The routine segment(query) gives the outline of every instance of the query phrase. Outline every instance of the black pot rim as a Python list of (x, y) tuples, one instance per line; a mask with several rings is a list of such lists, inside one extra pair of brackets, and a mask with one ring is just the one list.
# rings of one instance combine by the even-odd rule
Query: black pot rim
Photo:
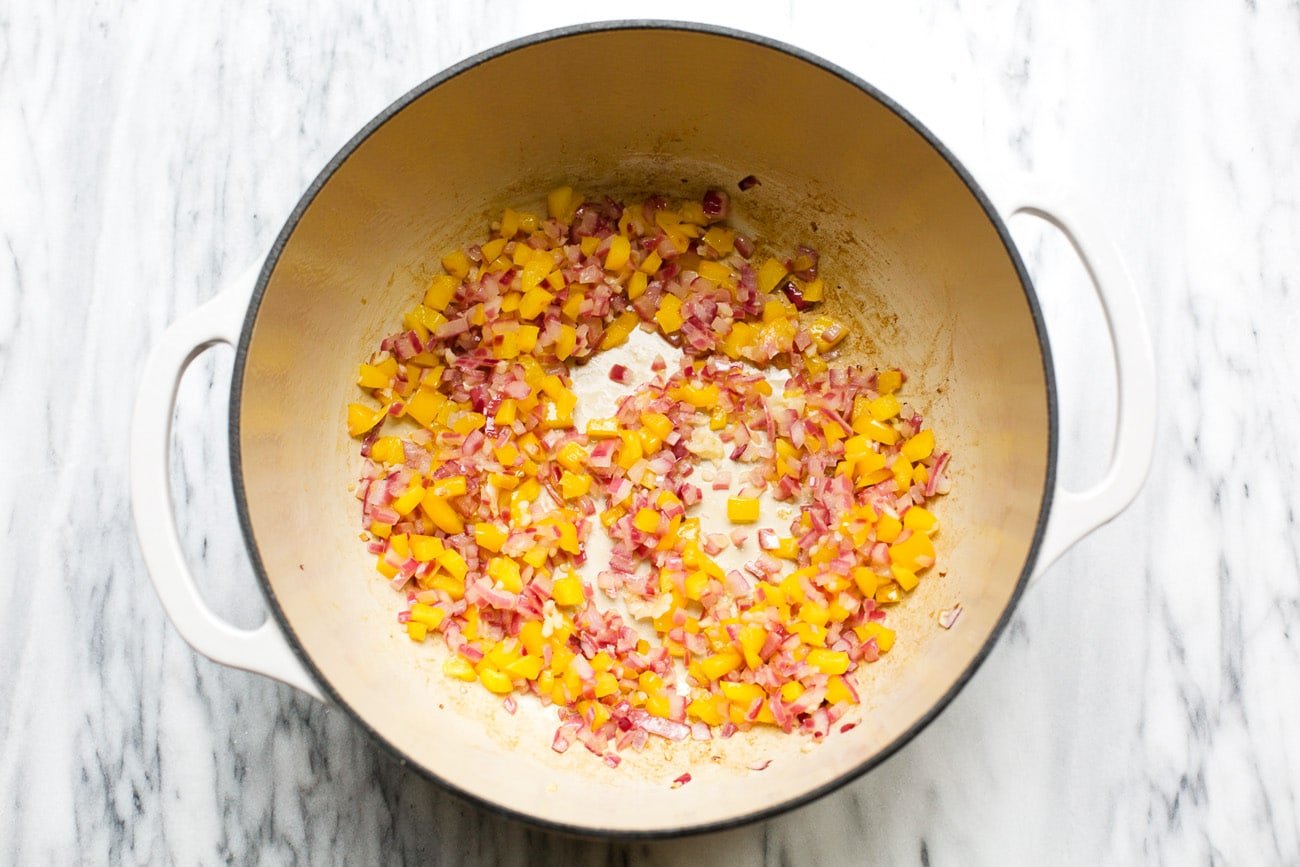
[[(256, 575), (271, 612), (293, 650), (327, 696), (394, 759), (462, 799), (507, 818), (550, 831), (596, 839), (648, 840), (672, 838), (722, 831), (765, 820), (813, 802), (851, 782), (889, 759), (924, 729), (948, 706), (981, 666), (1004, 631), (1026, 587), (1041, 546), (1054, 492), (1058, 445), (1058, 399), (1048, 336), (1033, 284), (1003, 220), (987, 196), (952, 152), (922, 123), (878, 89), (843, 68), (800, 48), (769, 38), (721, 26), (668, 20), (621, 20), (561, 27), (507, 42), (470, 57), (429, 78), (390, 104), (344, 145), (315, 178), (292, 211), (261, 268), (235, 352), (229, 414), (229, 442), (231, 469), (238, 518)], [(507, 807), (464, 790), (420, 764), (382, 736), (338, 694), (304, 648), (290, 624), (268, 578), (251, 525), (243, 481), (239, 425), (243, 378), (252, 332), (267, 285), (282, 252), (300, 220), (324, 185), (366, 139), (420, 96), (480, 64), (533, 45), (581, 35), (620, 30), (687, 31), (743, 41), (783, 53), (835, 75), (881, 103), (921, 135), (943, 157), (981, 205), (1015, 267), (1030, 310), (1041, 350), (1048, 411), (1048, 454), (1043, 496), (1029, 552), (1010, 600), (977, 654), (942, 697), (916, 722), (873, 756), (819, 787), (763, 809), (722, 821), (644, 831), (603, 828), (550, 821)]]

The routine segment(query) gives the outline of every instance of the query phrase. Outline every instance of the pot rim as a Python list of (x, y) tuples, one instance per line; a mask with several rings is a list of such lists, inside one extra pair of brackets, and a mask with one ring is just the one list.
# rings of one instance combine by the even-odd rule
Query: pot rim
[[(811, 803), (843, 787), (888, 760), (933, 722), (972, 679), (1004, 632), (1027, 585), (1041, 546), (1055, 490), (1059, 438), (1058, 398), (1048, 334), (1033, 283), (1002, 218), (980, 186), (953, 153), (924, 124), (880, 90), (849, 71), (817, 55), (781, 41), (720, 25), (657, 19), (630, 19), (586, 23), (547, 30), (496, 45), (454, 64), (415, 86), (378, 113), (329, 160), (298, 201), (272, 246), (259, 273), (235, 351), (229, 409), (228, 435), (232, 478), (238, 519), (256, 576), (271, 613), (290, 646), (330, 700), (391, 757), (457, 797), (500, 816), (549, 831), (595, 839), (647, 840), (675, 838), (729, 830), (768, 819)], [(429, 91), (482, 64), (529, 46), (582, 35), (627, 30), (684, 31), (741, 41), (780, 52), (832, 74), (879, 102), (917, 132), (949, 165), (979, 203), (997, 233), (1015, 269), (1030, 310), (1041, 353), (1047, 400), (1048, 450), (1043, 494), (1028, 554), (1010, 599), (979, 650), (945, 693), (911, 726), (866, 760), (816, 788), (767, 807), (729, 819), (700, 824), (645, 830), (604, 828), (546, 820), (468, 792), (415, 761), (379, 733), (343, 699), (305, 649), (293, 629), (271, 585), (257, 546), (249, 515), (240, 454), (240, 409), (245, 366), (253, 329), (269, 279), (297, 225), (323, 187), (364, 141), (400, 112)]]

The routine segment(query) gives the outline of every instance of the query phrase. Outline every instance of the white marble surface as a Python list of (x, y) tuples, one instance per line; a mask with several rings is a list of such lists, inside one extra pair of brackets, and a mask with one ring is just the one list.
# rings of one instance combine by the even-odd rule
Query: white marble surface
[[(0, 9), (0, 360), (0, 533), (0, 863), (440, 863), (453, 861), (659, 864), (696, 856), (712, 863), (1300, 863), (1300, 565), (1294, 491), (1300, 480), (1300, 339), (1300, 5), (1293, 1), (1032, 3), (956, 0), (944, 4), (860, 3), (851, 18), (823, 3), (333, 3), (109, 2), (11, 3)], [(141, 361), (166, 324), (202, 301), (268, 245), (307, 182), (354, 131), (391, 100), (443, 66), (505, 39), (580, 19), (648, 16), (714, 20), (791, 41), (853, 69), (906, 105), (957, 151), (991, 192), (1025, 180), (1067, 190), (1106, 214), (1147, 304), (1162, 378), (1158, 455), (1145, 491), (1127, 514), (1074, 549), (1023, 602), (1010, 629), (980, 673), (940, 719), (886, 765), (830, 798), (764, 825), (684, 842), (620, 845), (567, 840), (507, 823), (460, 803), (383, 757), (346, 718), (278, 685), (198, 659), (166, 621), (145, 575), (127, 507), (127, 417)], [(260, 620), (261, 605), (239, 540), (224, 453), (230, 351), (205, 356), (182, 387), (175, 464), (186, 547), (218, 608), (247, 626)], [(1063, 457), (1066, 479), (1085, 482), (1104, 462), (1111, 395), (1095, 302), (1059, 238), (1017, 223), (1052, 326), (1065, 402)]]

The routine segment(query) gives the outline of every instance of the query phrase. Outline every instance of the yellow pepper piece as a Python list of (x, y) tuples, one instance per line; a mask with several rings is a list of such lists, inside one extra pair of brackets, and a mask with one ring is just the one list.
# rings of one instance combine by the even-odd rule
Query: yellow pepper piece
[(566, 224), (570, 222), (578, 205), (581, 204), (581, 196), (577, 195), (570, 186), (562, 186), (550, 192), (547, 198), (547, 206), (549, 216)]
[(423, 305), (435, 311), (440, 312), (444, 311), (453, 299), (457, 289), (460, 285), (460, 281), (455, 277), (447, 275), (437, 275), (432, 279), (423, 296)]
[(760, 266), (757, 276), (758, 287), (761, 292), (768, 293), (774, 290), (786, 277), (787, 272), (784, 264), (773, 258), (769, 258)]
[(386, 410), (382, 408), (377, 409), (354, 403), (347, 407), (347, 423), (350, 436), (355, 437), (361, 437), (375, 427), (386, 414)]
[(655, 320), (665, 334), (672, 334), (680, 330), (685, 321), (681, 314), (682, 302), (677, 296), (670, 294), (665, 294), (661, 300), (659, 309), (654, 315)]
[(877, 390), (881, 395), (892, 394), (900, 388), (902, 383), (902, 375), (901, 371), (894, 369), (881, 372), (877, 374)]
[(460, 250), (456, 250), (447, 254), (442, 258), (441, 263), (444, 269), (451, 275), (459, 279), (463, 279), (468, 274), (470, 266), (470, 260), (464, 251)]
[(477, 675), (470, 663), (462, 657), (457, 656), (447, 660), (443, 666), (443, 670), (444, 674), (452, 678), (468, 682), (472, 682), (476, 679)]
[(838, 675), (834, 675), (828, 680), (825, 700), (831, 704), (857, 703), (852, 692), (847, 685), (843, 678)]
[(808, 653), (806, 660), (809, 664), (817, 668), (824, 673), (835, 675), (846, 673), (850, 660), (847, 652), (830, 650), (823, 648), (812, 648)]
[(730, 497), (727, 501), (727, 512), (729, 520), (734, 523), (752, 523), (758, 520), (760, 512), (760, 504), (757, 497)]
[(594, 236), (588, 236), (580, 239), (579, 246), (583, 255), (589, 257), (595, 255), (601, 243), (601, 238)]
[(567, 324), (561, 324), (560, 333), (554, 344), (554, 351), (557, 359), (563, 361), (573, 355), (576, 349), (577, 341), (576, 329), (572, 326)]
[(906, 540), (889, 545), (890, 557), (893, 564), (909, 569), (918, 571), (932, 566), (935, 560), (935, 550), (932, 542), (927, 534), (914, 532)]
[(398, 437), (386, 436), (375, 440), (371, 447), (370, 457), (374, 461), (389, 464), (403, 463), (405, 459), (405, 452), (401, 441)]
[(639, 318), (635, 311), (627, 310), (609, 324), (602, 336), (600, 346), (601, 350), (608, 350), (625, 342), (639, 322)]
[(630, 253), (630, 241), (622, 235), (615, 235), (611, 240), (611, 245), (607, 253), (604, 268), (609, 271), (618, 271), (625, 267), (629, 259)]
[(658, 531), (660, 526), (661, 518), (660, 514), (653, 509), (643, 508), (638, 511), (633, 520), (634, 526), (643, 533), (654, 533)]
[(928, 429), (919, 432), (913, 437), (906, 441), (901, 448), (901, 452), (909, 461), (916, 463), (928, 457), (933, 453), (935, 442), (933, 432)]
[(594, 419), (588, 422), (586, 429), (587, 436), (592, 439), (607, 439), (619, 436), (620, 429), (617, 419), (613, 418), (606, 418), (604, 419)]
[(881, 396), (869, 402), (867, 406), (870, 414), (876, 421), (886, 421), (898, 415), (901, 410), (900, 403), (894, 395), (890, 394)]
[(663, 718), (668, 718), (671, 714), (671, 705), (667, 695), (661, 692), (647, 696), (644, 708), (651, 715)]
[(420, 562), (430, 562), (435, 561), (437, 557), (444, 549), (442, 542), (437, 537), (413, 534), (408, 537), (410, 556)]
[(460, 516), (445, 500), (431, 489), (424, 494), (421, 503), (423, 510), (438, 528), (449, 534), (454, 535), (464, 532), (464, 523)]
[(479, 673), (479, 678), (483, 685), (490, 691), (497, 694), (506, 694), (512, 692), (514, 687), (510, 677), (497, 668), (484, 666)]
[(648, 286), (648, 276), (642, 271), (638, 271), (633, 274), (628, 283), (627, 292), (628, 299), (633, 301), (643, 295)]
[(424, 623), (418, 622), (412, 619), (406, 623), (406, 629), (408, 636), (412, 641), (419, 642), (423, 642), (427, 636), (428, 628)]
[(594, 694), (596, 698), (601, 698), (619, 693), (619, 688), (618, 679), (612, 674), (607, 671), (598, 674), (595, 681)]
[(726, 703), (720, 698), (706, 694), (693, 700), (687, 705), (687, 712), (688, 716), (712, 726), (722, 725), (726, 720)]
[(654, 275), (662, 263), (662, 258), (656, 249), (646, 256), (639, 267), (639, 271), (647, 275)]
[(432, 427), (439, 413), (448, 402), (447, 397), (439, 391), (422, 385), (419, 390), (406, 402), (405, 413), (408, 417), (412, 418), (423, 427), (428, 428)]
[(879, 579), (875, 572), (867, 567), (859, 566), (853, 568), (851, 572), (854, 582), (865, 598), (873, 598), (879, 583)]
[(480, 547), (493, 552), (499, 552), (504, 544), (508, 537), (508, 531), (496, 524), (487, 522), (478, 522), (474, 528), (475, 541)]
[(536, 680), (541, 672), (544, 662), (541, 656), (535, 655), (528, 655), (520, 658), (504, 666), (502, 671), (513, 679)]
[(719, 286), (732, 287), (736, 284), (736, 276), (729, 267), (720, 262), (706, 260), (699, 263), (698, 270), (701, 276)]
[(522, 592), (523, 586), (519, 564), (513, 558), (501, 556), (491, 558), (488, 564), (486, 573), (489, 577), (500, 585), (502, 589), (512, 593)]
[(563, 467), (575, 473), (582, 472), (585, 468), (589, 456), (584, 448), (578, 442), (570, 441), (560, 448), (556, 459)]
[(899, 564), (892, 564), (889, 568), (894, 579), (903, 590), (909, 592), (915, 589), (919, 584), (919, 579), (914, 571)]
[(557, 605), (566, 607), (580, 605), (586, 600), (581, 581), (575, 574), (570, 574), (555, 581), (552, 587), (552, 598)]
[(767, 638), (767, 631), (761, 624), (753, 623), (742, 628), (740, 632), (740, 643), (746, 663), (752, 669), (757, 669), (763, 664), (759, 653)]
[(518, 311), (520, 317), (527, 320), (535, 319), (542, 314), (554, 299), (554, 295), (539, 287), (527, 289), (520, 301)]
[(439, 496), (444, 497), (453, 497), (462, 496), (467, 493), (468, 485), (465, 475), (441, 478), (433, 481), (431, 490)]
[(699, 662), (700, 671), (710, 680), (718, 680), (741, 666), (744, 662), (742, 654), (729, 650), (705, 658)]
[(392, 381), (392, 377), (379, 367), (363, 363), (359, 367), (357, 383), (361, 387), (374, 389), (379, 388), (388, 388)]
[(417, 602), (411, 605), (410, 612), (410, 622), (417, 622), (431, 629), (436, 629), (445, 618), (446, 613), (444, 609)]
[(438, 555), (438, 562), (453, 578), (462, 583), (468, 572), (468, 567), (463, 557), (455, 550), (447, 548)]
[(881, 653), (887, 653), (891, 650), (895, 642), (896, 634), (894, 630), (876, 621), (869, 621), (853, 629), (863, 643), (874, 638)]
[(579, 475), (567, 470), (561, 475), (560, 486), (561, 495), (567, 500), (575, 499), (588, 493), (591, 486), (591, 477), (583, 473)]
[(907, 529), (927, 534), (933, 534), (938, 527), (938, 520), (933, 513), (920, 506), (913, 506), (906, 511), (903, 516), (903, 526)]

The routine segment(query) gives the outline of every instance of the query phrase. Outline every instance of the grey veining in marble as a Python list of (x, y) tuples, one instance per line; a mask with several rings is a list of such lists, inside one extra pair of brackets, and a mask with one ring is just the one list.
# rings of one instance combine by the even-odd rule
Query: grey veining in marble
[[(1300, 6), (1292, 1), (873, 4), (785, 3), (399, 3), (395, 4), (125, 3), (11, 3), (0, 9), (0, 412), (0, 532), (0, 863), (667, 863), (698, 856), (717, 863), (1121, 864), (1300, 864), (1300, 554), (1295, 514), (1300, 426)], [(502, 821), (449, 797), (381, 755), (343, 715), (280, 686), (197, 658), (165, 620), (135, 544), (127, 500), (127, 420), (141, 361), (163, 328), (265, 250), (308, 181), (355, 130), (390, 101), (442, 67), (497, 42), (565, 22), (648, 15), (712, 20), (769, 34), (823, 54), (884, 88), (951, 145), (992, 193), (1023, 179), (1069, 191), (1104, 215), (1140, 288), (1155, 336), (1162, 383), (1158, 455), (1146, 490), (1129, 512), (1073, 550), (1026, 599), (987, 665), (940, 719), (884, 767), (818, 804), (760, 826), (685, 842), (615, 845), (557, 838)], [(228, 349), (204, 356), (182, 385), (173, 469), (186, 550), (217, 608), (246, 626), (263, 616), (235, 522), (223, 432), (231, 361)], [(1077, 485), (1095, 476), (1105, 460), (1114, 371), (1100, 356), (1101, 316), (1063, 242), (1029, 220), (1016, 223), (1052, 327), (1064, 402), (1063, 473)]]

